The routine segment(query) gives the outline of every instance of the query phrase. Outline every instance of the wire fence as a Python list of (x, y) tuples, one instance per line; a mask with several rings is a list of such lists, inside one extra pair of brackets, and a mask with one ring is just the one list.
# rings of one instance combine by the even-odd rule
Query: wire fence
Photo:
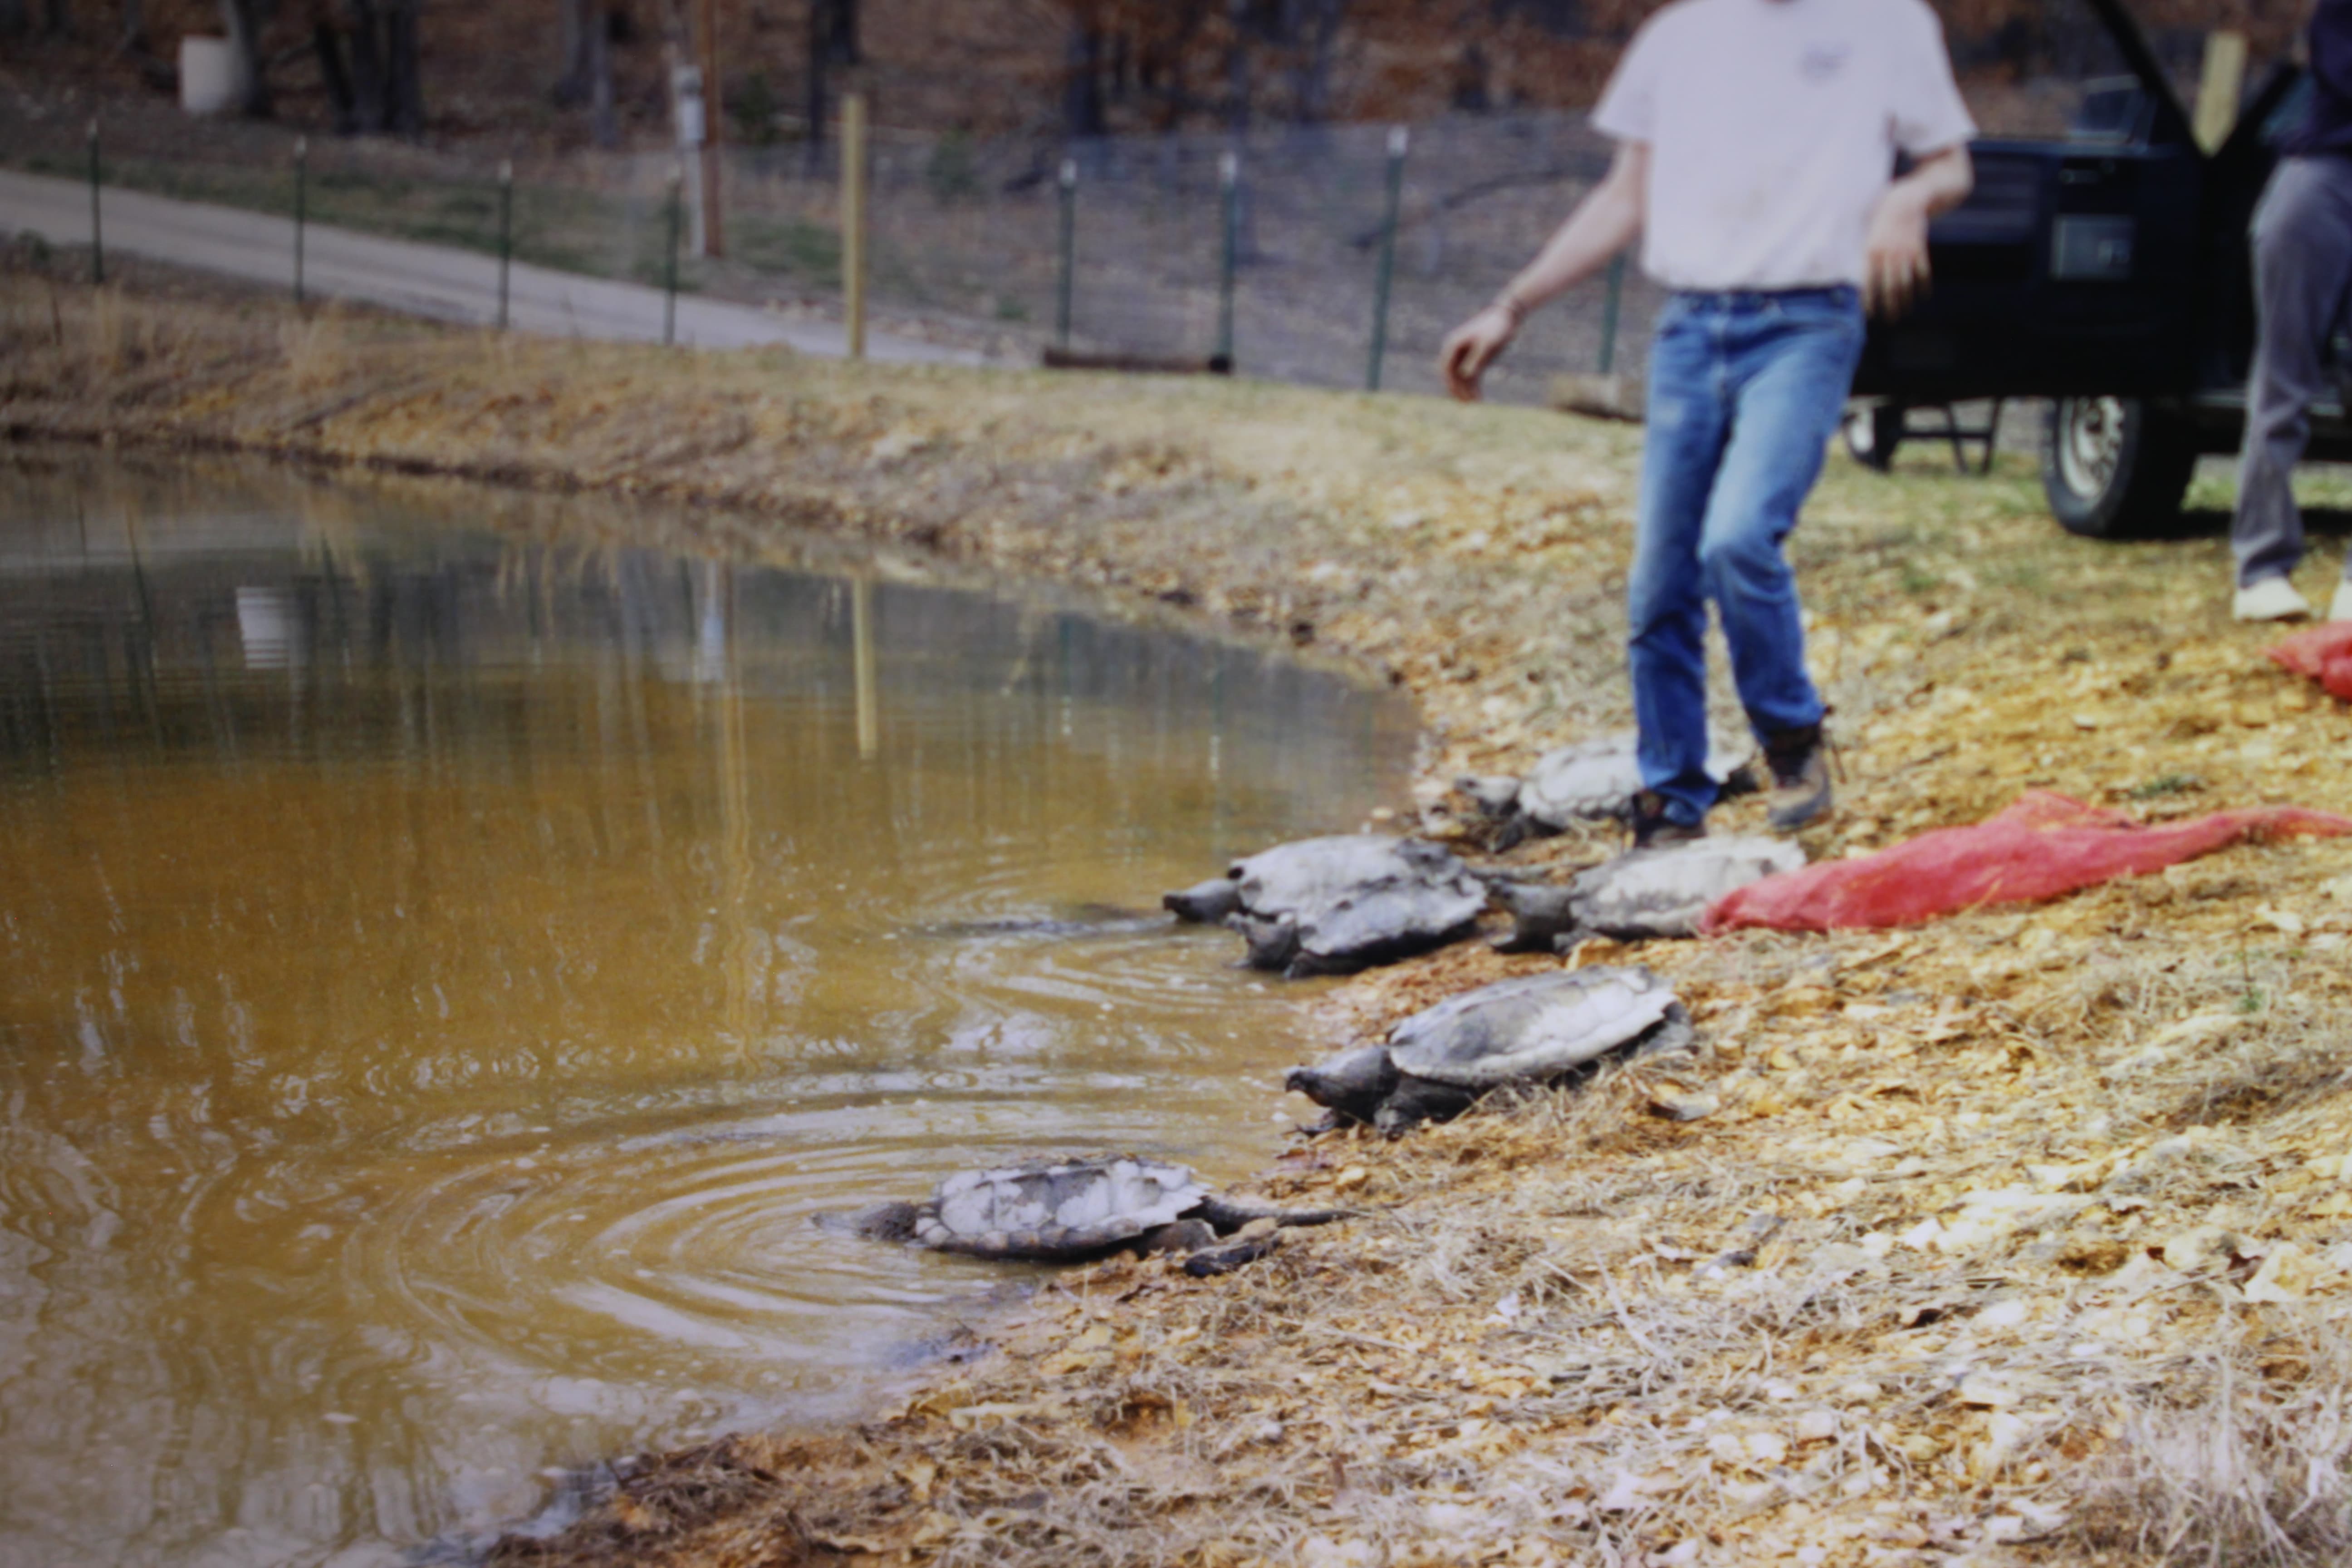
[[(870, 145), (869, 297), (879, 318), (910, 320), (1018, 358), (1065, 339), (1076, 350), (1193, 360), (1228, 350), (1238, 374), (1334, 387), (1437, 390), (1434, 355), (1444, 332), (1502, 287), (1607, 165), (1609, 147), (1574, 114), (1456, 117), (1411, 128), (1398, 159), (1392, 129), (1380, 125), (1272, 126), (1243, 133), (1176, 133), (1078, 141), (885, 134)], [(505, 244), (518, 261), (660, 286), (667, 279), (675, 153), (537, 154), (310, 137), (298, 183), (292, 131), (110, 106), (99, 132), (105, 184), (291, 216), (383, 235), (493, 252)], [(686, 213), (680, 288), (813, 314), (836, 310), (843, 279), (838, 151), (786, 143), (726, 150), (720, 207), (724, 258), (693, 256), (694, 215)], [(1621, 300), (1598, 282), (1534, 319), (1491, 384), (1498, 397), (1534, 401), (1555, 373), (1639, 363), (1657, 294), (1628, 268)], [(13, 97), (0, 105), (0, 161), (45, 174), (88, 177), (87, 120)]]
[[(1295, 125), (1078, 140), (880, 132), (869, 145), (868, 297), (879, 322), (1017, 362), (1056, 343), (1100, 354), (1202, 361), (1220, 353), (1244, 376), (1339, 388), (1441, 389), (1434, 360), (1444, 333), (1498, 291), (1607, 168), (1611, 148), (1577, 112), (1460, 115), (1414, 126)], [(190, 119), (164, 103), (109, 104), (99, 135), (106, 184), (270, 213), (383, 235), (494, 252), (559, 269), (663, 286), (673, 274), (673, 232), (687, 237), (675, 272), (679, 288), (810, 316), (838, 315), (843, 279), (841, 169), (837, 148), (788, 141), (725, 150), (719, 205), (723, 257), (694, 255), (693, 180), (672, 152), (548, 153), (480, 136), (458, 147), (311, 137), (298, 181), (291, 130), (251, 121)], [(1661, 293), (1628, 266), (1619, 286), (1596, 280), (1532, 319), (1487, 384), (1504, 401), (1540, 401), (1558, 374), (1640, 367)], [(87, 178), (89, 121), (23, 94), (0, 95), (0, 163)], [(2071, 121), (2084, 85), (2076, 78), (2016, 89), (2000, 112), (2047, 132)]]

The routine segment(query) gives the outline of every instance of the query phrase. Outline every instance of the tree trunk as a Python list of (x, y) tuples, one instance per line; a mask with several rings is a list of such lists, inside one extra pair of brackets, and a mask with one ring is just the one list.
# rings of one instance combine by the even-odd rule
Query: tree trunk
[(1325, 118), (1328, 108), (1330, 69), (1348, 0), (1300, 0), (1297, 31), (1293, 42), (1298, 47), (1297, 63), (1293, 74), (1294, 117), (1300, 122), (1317, 122)]
[(143, 57), (148, 51), (148, 36), (145, 23), (143, 0), (123, 0), (121, 14), (122, 25), (119, 47), (121, 53)]
[(830, 61), (830, 0), (809, 0), (809, 26), (807, 41), (807, 69), (804, 113), (807, 128), (806, 145), (810, 165), (814, 168), (820, 160), (826, 137), (829, 101), (828, 79)]
[(1089, 16), (1074, 16), (1066, 45), (1065, 92), (1065, 134), (1070, 138), (1091, 138), (1105, 135), (1107, 128), (1101, 79), (1103, 37), (1097, 21)]
[(1229, 0), (1227, 8), (1232, 35), (1228, 62), (1228, 91), (1227, 129), (1237, 134), (1246, 131), (1250, 118), (1251, 77), (1247, 34), (1249, 18), (1247, 0)]
[(556, 0), (561, 68), (551, 91), (551, 101), (558, 108), (574, 108), (586, 102), (591, 93), (590, 37), (594, 23), (596, 0)]
[(821, 161), (830, 110), (830, 78), (835, 68), (859, 64), (857, 0), (809, 0), (808, 68), (805, 108), (808, 159), (813, 168)]
[(16, 37), (24, 36), (29, 29), (30, 19), (26, 0), (0, 0), (0, 37)]
[(379, 134), (386, 128), (388, 101), (385, 67), (381, 42), (380, 15), (373, 0), (350, 0), (351, 76), (352, 129), (359, 134)]
[(231, 44), (246, 76), (246, 89), (239, 111), (249, 118), (268, 118), (273, 110), (266, 70), (266, 62), (259, 46), (260, 20), (257, 0), (222, 0), (222, 12)]
[(352, 78), (344, 63), (340, 34), (322, 12), (314, 17), (312, 27), (313, 48), (319, 62), (323, 84), (332, 109), (332, 127), (338, 135), (351, 135), (358, 130), (357, 105)]
[(603, 0), (588, 0), (585, 19), (588, 24), (588, 58), (592, 137), (598, 147), (609, 149), (619, 145), (612, 62), (612, 17)]
[(421, 87), (419, 27), (421, 0), (390, 0), (386, 9), (387, 102), (387, 130), (408, 140), (420, 139), (425, 125)]

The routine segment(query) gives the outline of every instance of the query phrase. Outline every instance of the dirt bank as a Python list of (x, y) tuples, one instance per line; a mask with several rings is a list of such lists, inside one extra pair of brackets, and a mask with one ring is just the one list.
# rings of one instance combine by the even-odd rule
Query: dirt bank
[[(1299, 1144), (1261, 1184), (1269, 1195), (1342, 1199), (1369, 1212), (1217, 1281), (1124, 1260), (1062, 1275), (990, 1357), (849, 1432), (731, 1442), (657, 1460), (562, 1540), (504, 1547), (509, 1561), (1341, 1563), (2338, 1561), (2352, 1542), (2352, 1436), (2339, 1418), (2352, 1299), (2350, 842), (2253, 845), (2031, 910), (1987, 910), (1906, 932), (1650, 945), (1640, 952), (1695, 1007), (1706, 1048), (1388, 1142), (1338, 1134)], [(295, 459), (671, 500), (675, 542), (757, 560), (782, 527), (816, 529), (1097, 586), (1149, 613), (1199, 616), (1350, 657), (1409, 686), (1433, 723), (1421, 799), (1437, 833), (1455, 772), (1515, 770), (1544, 746), (1624, 722), (1620, 601), (1635, 432), (1536, 414), (1238, 385), (911, 370), (490, 339), (146, 283), (96, 296), (17, 262), (0, 283), (0, 426), (13, 438), (253, 449)], [(1820, 858), (1985, 815), (2036, 784), (2154, 818), (2273, 800), (2352, 810), (2352, 715), (2260, 659), (2266, 636), (2227, 622), (2225, 551), (2210, 535), (2122, 547), (2071, 541), (2048, 522), (2022, 468), (1958, 482), (1926, 457), (1889, 479), (1835, 462), (1796, 545), (1845, 751), (1842, 813), (1807, 846)], [(1337, 988), (1323, 1018), (1332, 1039), (1359, 1037), (1453, 989), (1553, 962), (1461, 948)], [(1559, 838), (1512, 852), (1513, 862), (1574, 858), (1592, 846)]]

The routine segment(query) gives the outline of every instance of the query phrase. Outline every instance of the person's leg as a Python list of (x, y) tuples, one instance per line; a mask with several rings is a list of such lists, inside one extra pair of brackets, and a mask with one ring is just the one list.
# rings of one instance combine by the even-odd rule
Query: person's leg
[(2340, 313), (2352, 273), (2352, 162), (2330, 158), (2288, 158), (2279, 163), (2255, 214), (2252, 237), (2257, 314), (2257, 340), (2241, 457), (2239, 495), (2231, 530), (2237, 586), (2242, 591), (2291, 573), (2303, 554), (2305, 531), (2291, 491), (2292, 473), (2308, 441), (2308, 408), (2323, 388), (2322, 352)]
[(1823, 706), (1805, 668), (1802, 619), (1795, 582), (1782, 549), (1835, 433), (1862, 343), (1863, 325), (1858, 305), (1843, 291), (1773, 301), (1752, 313), (1735, 348), (1736, 408), (1731, 435), (1702, 527), (1699, 551), (1706, 588), (1720, 612), (1738, 689), (1750, 723), (1769, 751), (1792, 735), (1818, 731)]
[(1638, 760), (1643, 789), (1658, 796), (1666, 818), (1682, 826), (1697, 826), (1716, 797), (1716, 785), (1706, 771), (1705, 669), (1706, 608), (1698, 552), (1703, 520), (1727, 433), (1728, 373), (1721, 349), (1719, 304), (1671, 302), (1654, 331), (1634, 556), (1628, 584), (1631, 679), (1638, 731)]

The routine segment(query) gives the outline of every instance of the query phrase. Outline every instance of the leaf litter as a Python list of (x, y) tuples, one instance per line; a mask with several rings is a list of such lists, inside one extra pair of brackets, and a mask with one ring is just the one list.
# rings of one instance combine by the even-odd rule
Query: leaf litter
[[(1475, 984), (1563, 963), (1647, 963), (1677, 989), (1701, 1026), (1693, 1052), (1605, 1067), (1572, 1091), (1491, 1098), (1465, 1118), (1389, 1143), (1359, 1131), (1297, 1139), (1256, 1184), (1261, 1196), (1362, 1211), (1215, 1280), (1124, 1258), (1054, 1276), (1018, 1315), (986, 1329), (995, 1350), (851, 1427), (757, 1435), (642, 1459), (564, 1534), (500, 1543), (497, 1562), (1085, 1563), (2331, 1563), (2352, 1549), (2352, 1155), (2351, 845), (2253, 844), (2024, 909), (1977, 911), (1895, 932), (1739, 932), (1696, 943), (1586, 943), (1563, 960), (1463, 945), (1329, 987), (1300, 1061)], [(1224, 626), (1383, 672), (1412, 691), (1431, 726), (1408, 826), (1476, 854), (1480, 815), (1445, 780), (1521, 771), (1550, 745), (1624, 726), (1621, 600), (1635, 434), (1549, 416), (1243, 385), (970, 374), (488, 338), (352, 312), (332, 326), (168, 278), (93, 294), (12, 250), (0, 270), (0, 410), (15, 461), (39, 461), (39, 440), (266, 452), (308, 463), (670, 502), (656, 513), (538, 512), (532, 526), (764, 560), (803, 529), (945, 559), (1087, 585), (1131, 613)], [(2226, 620), (2227, 552), (2210, 536), (2110, 547), (2066, 538), (2042, 515), (2026, 464), (2011, 460), (1966, 484), (1914, 462), (1885, 479), (1834, 463), (1793, 543), (1845, 768), (1837, 817), (1806, 837), (1816, 861), (1987, 818), (2028, 789), (2052, 789), (2152, 824), (2235, 807), (2352, 805), (2352, 710), (2262, 658), (2263, 636)], [(1605, 828), (1580, 828), (1485, 859), (1517, 875), (1566, 873), (1612, 848)]]

